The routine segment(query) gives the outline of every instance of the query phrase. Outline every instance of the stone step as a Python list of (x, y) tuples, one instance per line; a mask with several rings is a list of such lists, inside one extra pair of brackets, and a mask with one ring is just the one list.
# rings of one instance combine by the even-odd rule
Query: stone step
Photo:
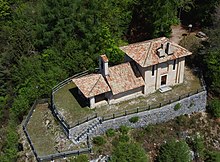
[(87, 123), (83, 125), (83, 127), (78, 126), (80, 130), (81, 131), (76, 131), (75, 136), (72, 138), (77, 142), (81, 141), (87, 138), (87, 135), (95, 131), (96, 129), (100, 124), (100, 120), (98, 117), (97, 119), (90, 123)]
[(89, 134), (95, 131), (98, 126), (99, 125), (94, 125), (96, 126), (91, 127), (86, 130), (83, 131), (85, 132), (83, 132), (74, 138), (76, 141), (81, 141), (83, 138), (84, 140), (86, 136), (87, 138), (87, 134)]

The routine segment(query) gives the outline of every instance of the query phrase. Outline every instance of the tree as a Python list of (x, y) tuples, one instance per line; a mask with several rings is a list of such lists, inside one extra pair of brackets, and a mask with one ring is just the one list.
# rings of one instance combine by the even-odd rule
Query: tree
[(153, 38), (162, 36), (166, 36), (169, 37), (171, 32), (171, 25), (178, 24), (180, 20), (179, 21), (178, 14), (178, 10), (190, 10), (190, 6), (192, 5), (193, 1), (194, 0), (153, 0), (155, 1), (147, 0), (143, 1), (141, 0), (137, 0), (133, 8), (133, 14), (132, 21), (130, 25), (130, 33), (129, 33), (131, 37), (135, 37), (139, 36), (142, 38), (138, 38), (138, 41), (145, 40), (148, 38)]
[(146, 156), (144, 149), (138, 144), (136, 143), (122, 143), (120, 142), (116, 147), (113, 152), (112, 155), (110, 162), (120, 162), (147, 162), (148, 160), (147, 154)]
[(158, 160), (160, 162), (190, 162), (191, 158), (190, 157), (190, 151), (189, 147), (186, 143), (185, 141), (178, 141), (172, 140), (162, 145), (159, 151)]
[(182, 12), (181, 17), (182, 23), (186, 25), (193, 24), (193, 26), (197, 25), (195, 26), (205, 27), (209, 26), (209, 27), (213, 25), (213, 19), (212, 15), (214, 14), (216, 7), (219, 3), (219, 0), (194, 0), (193, 6), (192, 4), (191, 6), (191, 10), (186, 12), (187, 11), (184, 11)]
[(211, 100), (209, 103), (209, 104), (208, 108), (210, 112), (213, 117), (220, 118), (220, 100), (216, 98), (216, 99)]
[(0, 21), (4, 19), (8, 16), (10, 15), (10, 7), (7, 1), (5, 0), (0, 0)]
[(201, 60), (197, 60), (203, 62), (202, 64), (200, 63), (198, 64), (203, 71), (205, 75), (206, 80), (210, 89), (217, 94), (219, 94), (220, 92), (220, 78), (219, 80), (220, 72), (220, 59), (219, 55), (220, 51), (220, 21), (219, 17), (220, 13), (220, 8), (218, 7), (214, 16), (214, 23), (213, 21), (214, 26), (208, 30), (206, 31), (208, 35), (209, 39), (205, 42), (203, 47), (198, 53)]

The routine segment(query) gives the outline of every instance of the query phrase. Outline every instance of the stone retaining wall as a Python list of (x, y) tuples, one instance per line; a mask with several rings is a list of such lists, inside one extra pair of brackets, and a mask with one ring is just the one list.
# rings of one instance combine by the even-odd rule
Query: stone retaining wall
[[(104, 134), (109, 128), (117, 129), (122, 125), (124, 125), (135, 128), (141, 127), (145, 126), (149, 124), (153, 124), (165, 122), (169, 120), (173, 119), (178, 116), (186, 114), (191, 114), (195, 112), (201, 112), (206, 110), (207, 94), (206, 90), (196, 94), (180, 100), (178, 101), (162, 107), (160, 108), (155, 109), (138, 113), (125, 116), (105, 121), (102, 124), (98, 126), (94, 132), (90, 133), (90, 137), (96, 136), (102, 134)], [(138, 122), (134, 123), (129, 122), (130, 117), (134, 117), (136, 116), (140, 117), (139, 118)], [(174, 109), (177, 104), (180, 104), (180, 108), (178, 110), (174, 110)]]

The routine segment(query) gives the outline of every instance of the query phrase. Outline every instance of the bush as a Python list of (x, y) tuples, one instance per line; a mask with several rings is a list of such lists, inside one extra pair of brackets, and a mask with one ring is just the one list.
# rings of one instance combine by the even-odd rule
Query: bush
[(174, 107), (175, 112), (176, 111), (180, 109), (181, 108), (181, 104), (179, 103), (177, 103)]
[(127, 134), (130, 128), (127, 126), (122, 125), (121, 127), (120, 125), (119, 131), (123, 134)]
[(106, 141), (105, 140), (102, 136), (98, 136), (93, 138), (93, 143), (99, 146), (103, 145)]
[(213, 100), (209, 102), (209, 107), (208, 107), (210, 112), (213, 117), (220, 118), (220, 100), (218, 99), (213, 99)]
[(107, 137), (113, 137), (115, 134), (115, 130), (111, 128), (107, 130), (106, 133)]
[(89, 155), (82, 154), (77, 156), (73, 159), (70, 159), (70, 162), (85, 162), (89, 161), (88, 156)]
[(161, 162), (189, 162), (190, 160), (190, 151), (189, 147), (185, 141), (178, 141), (172, 140), (166, 143), (167, 144), (162, 145), (159, 151), (158, 161)]
[(185, 115), (181, 115), (177, 117), (176, 116), (175, 120), (179, 127), (180, 126), (187, 126), (188, 125), (187, 118)]
[(139, 118), (140, 117), (136, 116), (131, 118), (128, 120), (132, 123), (134, 123), (138, 122)]
[(148, 160), (147, 154), (146, 156), (144, 149), (138, 144), (134, 143), (119, 143), (113, 151), (112, 156), (110, 160), (110, 162), (147, 162)]
[(188, 108), (193, 108), (191, 107), (195, 106), (195, 103), (192, 101), (189, 106)]
[(220, 162), (220, 152), (214, 151), (208, 151), (206, 155), (206, 159), (205, 162)]
[(145, 132), (149, 133), (153, 131), (155, 129), (155, 125), (149, 124), (148, 126), (144, 128)]
[(194, 138), (192, 142), (193, 146), (193, 150), (199, 155), (197, 155), (199, 159), (200, 157), (202, 160), (205, 156), (205, 148), (203, 136), (202, 138), (198, 133)]
[(120, 135), (119, 138), (119, 142), (123, 142), (124, 143), (129, 141), (129, 136), (127, 135)]

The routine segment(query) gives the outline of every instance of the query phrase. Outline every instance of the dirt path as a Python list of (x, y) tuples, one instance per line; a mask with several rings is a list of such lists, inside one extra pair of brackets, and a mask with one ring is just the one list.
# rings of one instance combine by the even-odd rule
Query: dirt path
[(179, 44), (180, 40), (184, 37), (181, 35), (186, 34), (189, 32), (180, 25), (175, 25), (177, 26), (173, 26), (171, 27), (172, 31), (170, 40), (178, 44)]

